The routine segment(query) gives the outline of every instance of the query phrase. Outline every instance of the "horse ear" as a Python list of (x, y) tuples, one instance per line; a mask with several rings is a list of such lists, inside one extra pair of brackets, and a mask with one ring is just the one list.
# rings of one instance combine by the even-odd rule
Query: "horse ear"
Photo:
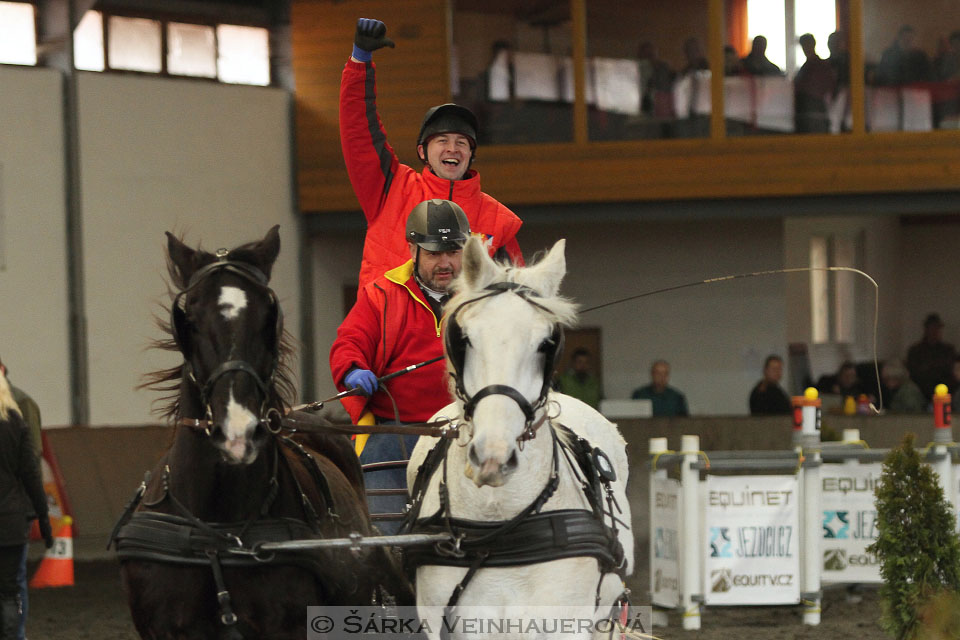
[(279, 225), (274, 225), (267, 233), (263, 239), (259, 242), (255, 252), (257, 259), (264, 274), (269, 278), (271, 273), (271, 269), (279, 254), (280, 248)]
[(545, 297), (552, 297), (558, 294), (561, 282), (566, 273), (565, 252), (565, 239), (559, 239), (543, 259), (536, 264), (523, 271), (522, 283), (530, 287)]
[(168, 243), (168, 255), (172, 266), (171, 273), (179, 279), (179, 283), (183, 288), (188, 283), (196, 268), (195, 258), (196, 254), (195, 250), (187, 246), (179, 239), (170, 232), (166, 232)]
[(498, 266), (490, 257), (482, 242), (476, 237), (471, 236), (463, 248), (462, 272), (464, 280), (470, 289), (481, 289), (493, 280)]

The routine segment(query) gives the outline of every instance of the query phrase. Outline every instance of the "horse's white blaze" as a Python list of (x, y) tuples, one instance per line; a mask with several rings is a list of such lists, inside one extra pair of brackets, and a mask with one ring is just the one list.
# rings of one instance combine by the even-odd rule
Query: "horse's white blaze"
[(218, 306), (223, 316), (226, 320), (234, 320), (239, 314), (247, 305), (247, 297), (245, 292), (241, 288), (230, 286), (222, 286), (218, 302)]
[(242, 461), (246, 453), (247, 441), (249, 434), (258, 422), (257, 417), (248, 409), (236, 401), (233, 395), (233, 389), (231, 388), (223, 426), (223, 430), (226, 440), (225, 445), (228, 452), (235, 460)]

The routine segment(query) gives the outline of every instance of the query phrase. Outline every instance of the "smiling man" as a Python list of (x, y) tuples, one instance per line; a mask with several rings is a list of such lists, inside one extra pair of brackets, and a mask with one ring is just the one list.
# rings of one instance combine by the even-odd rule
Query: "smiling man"
[(386, 36), (386, 26), (379, 20), (360, 18), (357, 23), (353, 52), (343, 71), (340, 90), (339, 118), (342, 150), (349, 177), (367, 221), (367, 229), (359, 281), (360, 288), (406, 258), (407, 249), (399, 233), (407, 214), (417, 203), (430, 199), (446, 199), (456, 202), (464, 211), (473, 231), (486, 239), (491, 255), (522, 266), (523, 258), (515, 236), (523, 222), (504, 205), (481, 191), (480, 176), (471, 166), (476, 154), (478, 123), (474, 114), (465, 107), (450, 103), (431, 107), (424, 117), (417, 140), (417, 154), (424, 166), (420, 172), (400, 162), (388, 141), (376, 106), (375, 66), (372, 60), (372, 52), (383, 47), (393, 47), (394, 43)]
[[(355, 423), (369, 409), (378, 423), (424, 422), (450, 401), (444, 364), (439, 361), (403, 375), (387, 392), (379, 385), (378, 378), (443, 354), (440, 320), (451, 282), (461, 271), (462, 246), (470, 234), (470, 225), (462, 208), (450, 200), (433, 199), (420, 203), (410, 212), (401, 241), (406, 240), (408, 259), (401, 265), (385, 272), (359, 290), (357, 301), (339, 328), (330, 353), (331, 374), (339, 390), (360, 388), (364, 395), (344, 398), (343, 402)], [(357, 446), (362, 464), (408, 459), (418, 436), (374, 434)], [(401, 468), (365, 472), (366, 488), (402, 489), (406, 487), (405, 471)], [(400, 513), (406, 501), (405, 496), (375, 496), (367, 498), (371, 513)], [(399, 522), (380, 526), (385, 533), (395, 532)]]

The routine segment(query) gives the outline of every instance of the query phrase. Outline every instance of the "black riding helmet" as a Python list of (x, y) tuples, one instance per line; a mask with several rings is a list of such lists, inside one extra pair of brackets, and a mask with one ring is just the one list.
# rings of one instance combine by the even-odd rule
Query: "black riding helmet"
[(426, 113), (421, 126), (417, 141), (417, 146), (425, 145), (431, 137), (444, 133), (456, 133), (466, 136), (470, 141), (471, 149), (475, 151), (477, 144), (477, 138), (478, 122), (476, 117), (470, 109), (453, 103), (447, 103), (430, 108)]
[(465, 213), (461, 207), (452, 201), (440, 199), (431, 199), (419, 203), (408, 216), (405, 235), (407, 241), (415, 244), (422, 249), (435, 252), (460, 250), (470, 235), (469, 223)]

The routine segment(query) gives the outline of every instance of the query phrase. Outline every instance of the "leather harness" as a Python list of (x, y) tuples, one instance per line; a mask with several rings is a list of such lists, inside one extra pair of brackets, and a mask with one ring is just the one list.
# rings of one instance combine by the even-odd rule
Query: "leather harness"
[[(626, 566), (624, 552), (618, 537), (618, 524), (630, 528), (614, 514), (621, 512), (610, 486), (616, 477), (605, 455), (563, 425), (548, 421), (553, 444), (552, 471), (546, 484), (534, 500), (514, 518), (504, 521), (476, 521), (452, 517), (447, 486), (447, 455), (451, 440), (441, 439), (428, 454), (419, 468), (411, 493), (411, 504), (400, 533), (428, 533), (449, 532), (452, 542), (407, 549), (405, 560), (411, 568), (427, 565), (467, 567), (468, 571), (453, 591), (446, 606), (447, 614), (455, 607), (464, 590), (480, 568), (521, 566), (574, 557), (595, 557), (599, 563), (601, 576), (612, 571), (623, 577)], [(540, 511), (559, 486), (559, 455), (561, 451), (579, 482), (592, 510), (570, 509), (544, 512)], [(435, 513), (421, 519), (420, 512), (431, 477), (442, 467), (442, 475), (439, 482), (440, 506)], [(561, 431), (569, 446), (557, 436)], [(601, 586), (597, 584), (597, 604)]]

